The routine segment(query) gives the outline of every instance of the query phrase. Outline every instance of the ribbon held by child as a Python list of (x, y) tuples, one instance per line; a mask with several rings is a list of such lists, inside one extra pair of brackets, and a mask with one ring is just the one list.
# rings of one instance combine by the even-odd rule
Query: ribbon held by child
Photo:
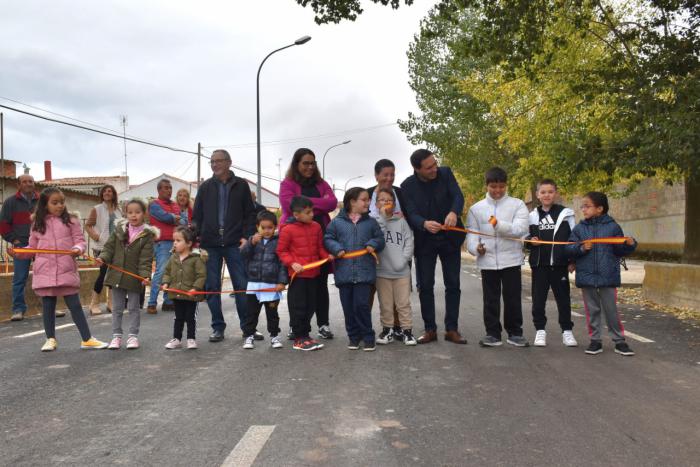
[[(632, 237), (607, 237), (593, 238), (576, 242), (566, 241), (550, 241), (529, 239), (514, 237), (503, 236), (475, 231), (470, 229), (443, 225), (441, 229), (448, 231), (453, 231), (482, 236), (512, 240), (524, 243), (555, 245), (563, 245), (584, 244), (588, 243), (593, 244), (622, 244), (628, 241)], [(496, 219), (492, 216), (488, 223), (492, 223), (491, 219)]]

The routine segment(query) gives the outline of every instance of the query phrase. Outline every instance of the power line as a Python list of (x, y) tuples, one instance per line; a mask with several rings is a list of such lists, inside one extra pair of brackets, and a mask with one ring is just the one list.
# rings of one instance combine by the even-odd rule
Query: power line
[(142, 144), (169, 150), (176, 152), (180, 152), (190, 154), (197, 155), (198, 153), (161, 144), (150, 142), (135, 138), (114, 133), (91, 128), (60, 120), (40, 115), (5, 105), (0, 104), (0, 108), (4, 108), (13, 111), (45, 120), (85, 130), (109, 136)]

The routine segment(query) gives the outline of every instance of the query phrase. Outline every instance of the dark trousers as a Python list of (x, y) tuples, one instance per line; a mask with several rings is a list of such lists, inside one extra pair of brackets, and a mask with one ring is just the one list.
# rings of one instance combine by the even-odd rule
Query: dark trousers
[(350, 340), (355, 341), (363, 340), (367, 344), (375, 342), (375, 334), (372, 328), (372, 322), (369, 304), (370, 288), (371, 284), (348, 284), (338, 286), (341, 303), (344, 313), (346, 330)]
[[(98, 276), (94, 284), (93, 291), (98, 294), (102, 293), (104, 280), (108, 267), (106, 264), (102, 264), (100, 267)], [(101, 250), (93, 250), (94, 257), (99, 257)]]
[(316, 302), (318, 294), (318, 277), (314, 278), (297, 278), (289, 285), (287, 298), (290, 317), (290, 326), (296, 338), (304, 338), (308, 337), (311, 330), (310, 322), (317, 306)]
[[(503, 327), (510, 336), (522, 336), (522, 326), (523, 325), (521, 295), (522, 290), (521, 269), (520, 265), (500, 270), (482, 270), (483, 306), (484, 322), (487, 334), (500, 340)], [(501, 292), (503, 296), (504, 310), (504, 327), (500, 324)]]
[(573, 326), (571, 315), (570, 288), (567, 266), (544, 266), (532, 268), (532, 310), (533, 322), (536, 330), (544, 330), (547, 322), (545, 311), (548, 294), (551, 287), (557, 305), (560, 329), (563, 331), (571, 330)]
[(187, 339), (195, 339), (196, 331), (196, 319), (197, 301), (174, 299), (175, 315), (173, 337), (181, 340), (185, 323), (187, 323)]
[[(83, 341), (89, 340), (91, 335), (87, 320), (84, 313), (80, 302), (80, 298), (78, 294), (68, 295), (63, 297), (66, 305), (69, 309), (72, 318), (77, 327)], [(57, 297), (53, 296), (42, 296), (42, 313), (45, 332), (47, 338), (55, 338), (55, 313), (57, 302)]]
[(428, 240), (416, 253), (416, 273), (418, 277), (418, 284), (421, 313), (426, 331), (436, 331), (434, 286), (435, 282), (435, 274), (437, 259), (439, 258), (442, 266), (443, 280), (445, 287), (445, 331), (458, 330), (459, 309), (461, 292), (460, 287), (460, 275), (461, 253), (459, 248), (455, 248), (452, 244), (445, 240)]
[(330, 264), (326, 263), (320, 267), (320, 274), (318, 278), (318, 284), (316, 302), (316, 310), (315, 310), (317, 326), (319, 327), (329, 325), (329, 301), (328, 280)]
[(243, 327), (243, 337), (254, 335), (257, 327), (260, 313), (262, 307), (264, 304), (267, 322), (267, 330), (271, 336), (276, 336), (280, 333), (279, 324), (279, 317), (278, 310), (279, 300), (264, 302), (259, 302), (255, 294), (247, 294), (247, 306), (246, 321)]

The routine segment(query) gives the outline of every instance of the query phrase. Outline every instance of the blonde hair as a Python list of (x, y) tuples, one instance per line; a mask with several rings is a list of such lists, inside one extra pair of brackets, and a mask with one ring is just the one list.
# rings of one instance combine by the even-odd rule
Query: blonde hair
[(176, 194), (176, 202), (177, 204), (177, 199), (180, 194), (181, 193), (185, 193), (187, 194), (188, 202), (188, 207), (191, 208), (192, 208), (192, 201), (190, 196), (190, 192), (186, 188), (182, 188), (178, 190)]

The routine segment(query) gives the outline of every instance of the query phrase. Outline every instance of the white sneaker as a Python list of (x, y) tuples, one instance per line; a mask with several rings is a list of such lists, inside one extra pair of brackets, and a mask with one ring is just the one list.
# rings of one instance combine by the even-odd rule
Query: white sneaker
[(246, 349), (254, 349), (255, 345), (254, 344), (255, 338), (254, 334), (253, 336), (250, 336), (246, 337), (244, 343), (243, 348)]
[(181, 343), (180, 339), (174, 338), (173, 337), (165, 346), (165, 348), (170, 350), (173, 349), (181, 348)]
[(536, 336), (534, 342), (534, 346), (542, 347), (546, 346), (546, 331), (544, 330), (539, 330), (536, 332)]
[(197, 343), (195, 339), (187, 339), (187, 349), (197, 349), (198, 347)]
[(578, 345), (576, 340), (572, 332), (573, 331), (568, 330), (563, 332), (562, 337), (563, 344), (568, 347), (575, 347)]
[(271, 337), (271, 347), (275, 349), (282, 348), (283, 348), (283, 344), (279, 336), (275, 336)]

